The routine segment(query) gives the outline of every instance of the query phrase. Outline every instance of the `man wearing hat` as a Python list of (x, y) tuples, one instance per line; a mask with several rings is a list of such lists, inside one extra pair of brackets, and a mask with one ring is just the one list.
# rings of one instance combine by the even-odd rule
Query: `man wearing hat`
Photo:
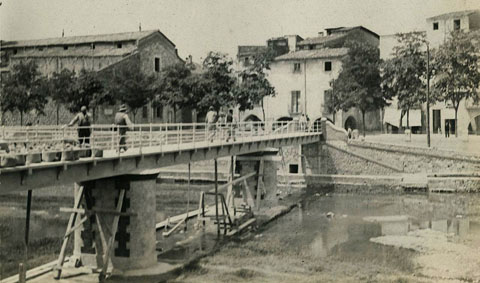
[(133, 124), (129, 118), (127, 112), (127, 108), (125, 104), (122, 104), (119, 109), (115, 116), (115, 121), (114, 121), (116, 126), (115, 131), (118, 127), (118, 129), (120, 137), (119, 144), (119, 150), (122, 152), (127, 150), (126, 141), (126, 134), (128, 129), (132, 129)]
[(86, 106), (82, 106), (80, 111), (66, 126), (70, 127), (74, 125), (75, 124), (77, 124), (78, 137), (80, 145), (80, 146), (85, 145), (89, 145), (90, 143), (91, 128), (90, 130), (91, 123), (91, 118), (90, 116), (87, 112), (87, 108)]

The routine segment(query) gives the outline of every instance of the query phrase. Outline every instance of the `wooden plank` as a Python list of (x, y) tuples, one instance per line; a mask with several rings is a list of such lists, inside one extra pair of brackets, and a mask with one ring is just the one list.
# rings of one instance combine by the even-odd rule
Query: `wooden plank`
[(187, 217), (186, 215), (185, 218), (181, 221), (178, 222), (173, 228), (168, 231), (163, 232), (162, 234), (164, 237), (168, 237), (169, 236), (179, 227), (184, 223)]
[[(27, 281), (47, 273), (51, 272), (57, 263), (57, 260), (54, 260), (54, 261), (44, 264), (35, 268), (31, 269), (26, 272), (26, 277)], [(18, 274), (9, 277), (2, 280), (1, 283), (15, 283), (19, 282), (19, 279)], [(68, 262), (70, 258), (66, 258), (64, 262)]]
[[(119, 215), (115, 215), (113, 221), (112, 228), (111, 232), (112, 234), (108, 242), (107, 246), (103, 260), (103, 264), (102, 269), (99, 276), (99, 281), (103, 283), (106, 278), (106, 274), (108, 267), (108, 263), (110, 258), (110, 254), (112, 250), (116, 232), (117, 232), (119, 219), (120, 217)], [(125, 189), (121, 189), (116, 209), (117, 212), (121, 212), (123, 201), (125, 194)]]
[[(62, 245), (58, 259), (58, 260), (57, 264), (55, 268), (56, 272), (55, 272), (54, 277), (56, 280), (60, 279), (63, 264), (64, 264), (66, 248), (69, 240), (70, 236), (68, 233), (75, 221), (77, 216), (77, 213), (73, 212), (70, 216), (69, 220)], [(75, 186), (78, 187), (78, 192), (75, 198), (74, 208), (78, 209), (80, 205), (83, 194), (84, 187), (83, 186), (79, 186), (79, 188), (77, 183), (75, 183)]]
[(238, 228), (234, 229), (227, 233), (227, 236), (232, 236), (240, 232), (249, 226), (256, 222), (256, 218), (251, 218), (239, 226)]
[(60, 207), (60, 212), (76, 213), (92, 215), (90, 214), (107, 214), (111, 215), (128, 216), (134, 216), (138, 215), (136, 213), (126, 212), (120, 212), (120, 213), (115, 210), (97, 208), (89, 210), (81, 208), (70, 208), (62, 207), (61, 209)]
[(66, 236), (68, 236), (76, 230), (81, 227), (84, 222), (89, 218), (85, 217), (83, 218), (76, 224), (74, 224), (76, 225), (69, 230), (71, 231), (68, 231)]

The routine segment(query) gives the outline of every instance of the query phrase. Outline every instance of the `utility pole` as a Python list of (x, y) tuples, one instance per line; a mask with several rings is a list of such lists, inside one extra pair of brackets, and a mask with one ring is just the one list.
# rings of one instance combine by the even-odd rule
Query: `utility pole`
[(430, 61), (430, 57), (429, 46), (428, 42), (426, 42), (427, 48), (427, 99), (426, 103), (427, 113), (427, 146), (429, 147), (431, 146), (430, 131), (430, 109), (429, 105), (430, 95), (430, 65), (429, 67)]

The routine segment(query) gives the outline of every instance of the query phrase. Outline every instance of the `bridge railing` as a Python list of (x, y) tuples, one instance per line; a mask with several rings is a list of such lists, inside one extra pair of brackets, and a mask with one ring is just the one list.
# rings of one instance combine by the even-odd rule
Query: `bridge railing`
[(217, 123), (213, 124), (199, 123), (137, 124), (130, 126), (106, 125), (92, 125), (88, 127), (34, 126), (26, 127), (0, 127), (0, 167), (6, 167), (19, 166), (30, 163), (76, 160), (82, 157), (100, 158), (103, 152), (109, 151), (110, 155), (121, 154), (127, 150), (136, 149), (140, 154), (144, 150), (163, 151), (192, 148), (231, 143), (237, 143), (274, 136), (306, 133), (317, 127), (311, 126), (304, 122), (294, 121), (266, 122)]

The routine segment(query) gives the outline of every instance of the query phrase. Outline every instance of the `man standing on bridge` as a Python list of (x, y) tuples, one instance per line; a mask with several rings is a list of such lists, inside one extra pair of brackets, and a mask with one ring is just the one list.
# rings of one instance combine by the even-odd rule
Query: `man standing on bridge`
[(78, 126), (78, 138), (80, 146), (86, 145), (84, 146), (86, 146), (90, 144), (90, 139), (91, 131), (90, 127), (91, 123), (90, 120), (91, 120), (90, 116), (87, 112), (87, 108), (86, 106), (82, 106), (80, 112), (65, 126), (71, 127), (75, 124), (79, 125)]
[(126, 136), (127, 130), (132, 130), (133, 123), (131, 121), (128, 116), (127, 112), (127, 108), (125, 104), (122, 104), (119, 109), (115, 116), (115, 120), (114, 121), (116, 126), (115, 130), (119, 129), (118, 130), (119, 134), (119, 140), (118, 147), (119, 145), (118, 151), (123, 152), (127, 150), (126, 141)]
[(209, 133), (208, 140), (209, 138), (212, 143), (216, 132), (216, 127), (215, 123), (217, 122), (217, 115), (215, 111), (213, 106), (210, 106), (206, 116), (207, 129)]

